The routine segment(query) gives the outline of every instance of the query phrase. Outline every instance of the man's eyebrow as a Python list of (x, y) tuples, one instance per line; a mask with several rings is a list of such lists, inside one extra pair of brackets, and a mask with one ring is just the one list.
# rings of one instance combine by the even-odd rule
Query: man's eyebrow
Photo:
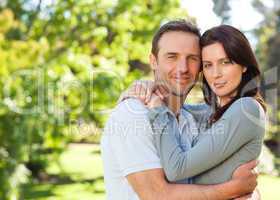
[(175, 52), (169, 52), (165, 53), (165, 55), (177, 55), (179, 53)]
[[(163, 55), (177, 55), (180, 53), (174, 52), (168, 52)], [(189, 54), (188, 57), (194, 56), (195, 57), (200, 57), (200, 55), (198, 54)]]
[(195, 57), (201, 57), (200, 54), (189, 54), (188, 57), (194, 56)]

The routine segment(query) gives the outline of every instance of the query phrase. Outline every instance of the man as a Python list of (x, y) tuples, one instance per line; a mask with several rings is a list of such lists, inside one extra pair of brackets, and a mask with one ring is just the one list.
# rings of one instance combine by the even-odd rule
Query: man
[[(232, 199), (252, 192), (256, 185), (256, 175), (252, 170), (256, 165), (255, 161), (243, 165), (234, 172), (232, 180), (222, 184), (212, 185), (170, 184), (166, 180), (154, 142), (152, 135), (153, 133), (147, 117), (147, 109), (141, 102), (136, 99), (128, 99), (123, 101), (115, 108), (107, 122), (101, 143), (107, 199), (112, 200), (162, 200), (166, 199), (170, 200), (221, 199)], [(152, 51), (150, 58), (150, 63), (155, 75), (155, 79), (163, 81), (169, 86), (172, 92), (166, 101), (167, 105), (174, 113), (178, 119), (179, 130), (184, 130), (189, 118), (183, 111), (182, 106), (188, 93), (196, 81), (200, 68), (200, 53), (199, 40), (200, 34), (198, 29), (192, 25), (184, 21), (179, 21), (171, 21), (160, 28), (153, 38)], [(188, 145), (192, 138), (187, 138), (183, 145)]]

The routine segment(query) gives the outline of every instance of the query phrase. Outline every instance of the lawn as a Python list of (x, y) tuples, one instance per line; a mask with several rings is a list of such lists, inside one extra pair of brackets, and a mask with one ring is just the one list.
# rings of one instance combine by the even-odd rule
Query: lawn
[[(48, 169), (48, 173), (52, 175), (54, 179), (44, 183), (37, 183), (35, 182), (24, 185), (23, 190), (24, 195), (22, 199), (27, 200), (98, 200), (105, 200), (104, 190), (105, 191), (103, 180), (103, 175), (102, 162), (100, 156), (100, 150), (97, 145), (75, 144), (71, 144), (68, 148), (61, 156), (59, 163), (52, 163)], [(266, 175), (262, 175), (259, 179), (259, 186), (263, 200), (280, 200), (280, 178), (273, 177)]]
[(67, 150), (61, 155), (60, 163), (52, 163), (48, 169), (48, 173), (52, 174), (56, 179), (55, 181), (48, 183), (32, 183), (28, 184), (23, 187), (24, 195), (24, 200), (93, 200), (105, 200), (104, 193), (105, 192), (102, 173), (103, 175), (102, 163), (98, 146), (88, 145), (78, 145), (74, 144), (69, 146)]

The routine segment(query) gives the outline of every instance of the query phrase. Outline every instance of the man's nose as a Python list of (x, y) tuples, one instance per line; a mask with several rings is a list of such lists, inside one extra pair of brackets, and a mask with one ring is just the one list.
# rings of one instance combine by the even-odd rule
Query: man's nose
[(177, 65), (177, 70), (181, 72), (182, 73), (186, 73), (188, 70), (188, 64), (186, 59), (180, 59)]

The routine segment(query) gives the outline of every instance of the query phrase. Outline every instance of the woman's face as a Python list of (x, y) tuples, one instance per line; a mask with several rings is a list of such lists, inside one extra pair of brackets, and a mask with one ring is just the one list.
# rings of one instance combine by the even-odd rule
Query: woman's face
[(203, 73), (204, 76), (212, 91), (215, 93), (219, 100), (221, 106), (225, 105), (228, 101), (237, 94), (237, 89), (241, 81), (242, 75), (246, 70), (246, 68), (239, 65), (230, 60), (227, 56), (224, 49), (222, 44), (217, 42), (213, 44), (203, 47), (202, 51)]

